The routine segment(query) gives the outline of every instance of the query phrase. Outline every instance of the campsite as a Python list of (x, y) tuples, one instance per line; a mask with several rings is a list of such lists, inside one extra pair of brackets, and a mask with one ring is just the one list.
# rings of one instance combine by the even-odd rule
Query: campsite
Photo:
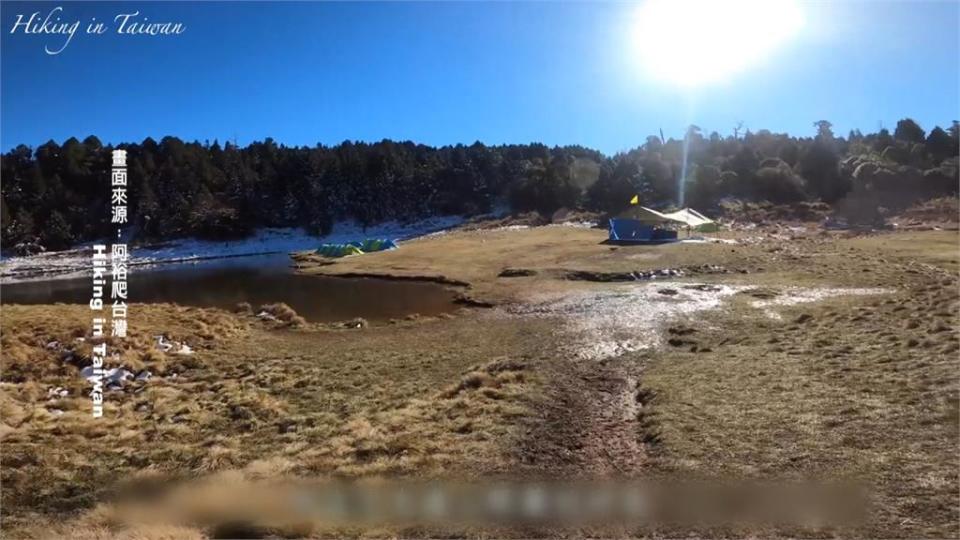
[[(7, 518), (23, 531), (55, 530), (74, 535), (109, 528), (128, 511), (102, 504), (63, 524), (27, 522), (26, 504), (52, 515), (102, 499), (105, 489), (119, 481), (133, 494), (150, 485), (203, 483), (209, 490), (237, 490), (259, 482), (308, 477), (488, 477), (502, 473), (514, 478), (629, 477), (778, 479), (843, 476), (869, 482), (876, 496), (871, 520), (834, 529), (788, 529), (866, 535), (937, 536), (952, 527), (956, 489), (951, 438), (956, 437), (957, 287), (956, 223), (941, 223), (922, 231), (855, 233), (828, 230), (815, 223), (780, 226), (723, 226), (693, 242), (610, 244), (611, 229), (575, 222), (529, 226), (511, 218), (474, 222), (398, 243), (397, 249), (333, 258), (306, 249), (292, 255), (297, 274), (426, 281), (445, 285), (462, 300), (459, 312), (372, 322), (312, 323), (276, 306), (263, 318), (247, 308), (229, 311), (164, 304), (138, 305), (134, 338), (125, 346), (124, 361), (132, 374), (148, 368), (154, 377), (130, 382), (109, 394), (110, 421), (91, 422), (81, 390), (85, 383), (58, 356), (85, 354), (71, 342), (82, 332), (82, 306), (4, 306), (5, 376), (29, 382), (5, 385), (4, 414), (18, 422), (4, 433), (5, 460), (18, 466), (6, 473)], [(246, 535), (337, 534), (320, 523), (275, 523), (266, 515), (237, 516), (215, 504), (202, 515), (178, 515), (166, 524), (186, 536), (225, 527), (242, 517)], [(160, 334), (194, 348), (190, 355), (157, 352), (152, 336)], [(46, 397), (52, 387), (64, 388), (66, 397)], [(53, 471), (68, 481), (46, 483)]]
[(0, 540), (443, 539), (960, 539), (960, 0), (913, 2), (845, 0), (411, 1), (77, 1), (0, 0)]
[(643, 206), (638, 206), (615, 218), (611, 218), (609, 222), (609, 241), (613, 243), (628, 244), (661, 243), (679, 240), (678, 231), (666, 227), (671, 226), (676, 227), (683, 227), (689, 239), (691, 232), (716, 232), (718, 228), (716, 222), (708, 218), (695, 210), (685, 208), (669, 213), (662, 213)]

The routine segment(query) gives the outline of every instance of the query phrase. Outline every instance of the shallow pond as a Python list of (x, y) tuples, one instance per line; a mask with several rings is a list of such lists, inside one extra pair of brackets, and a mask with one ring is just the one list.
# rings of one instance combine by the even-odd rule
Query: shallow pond
[[(376, 321), (403, 317), (411, 314), (436, 315), (455, 310), (455, 292), (435, 283), (297, 275), (290, 267), (291, 261), (285, 253), (212, 260), (189, 264), (160, 265), (149, 268), (132, 267), (129, 277), (130, 303), (152, 303), (169, 302), (191, 306), (233, 309), (239, 302), (247, 302), (255, 308), (268, 303), (285, 302), (310, 322), (329, 322), (361, 317)], [(91, 293), (91, 278), (84, 277), (4, 284), (0, 288), (0, 301), (5, 304), (87, 303)]]

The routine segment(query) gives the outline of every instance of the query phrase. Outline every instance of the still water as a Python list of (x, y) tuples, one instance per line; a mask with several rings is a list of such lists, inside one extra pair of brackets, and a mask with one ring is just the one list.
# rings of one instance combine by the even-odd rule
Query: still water
[[(131, 268), (129, 279), (130, 303), (152, 303), (167, 302), (200, 307), (216, 307), (231, 310), (240, 302), (248, 302), (254, 309), (263, 304), (284, 302), (310, 322), (329, 322), (361, 317), (375, 321), (403, 317), (410, 314), (435, 315), (455, 310), (455, 293), (438, 284), (374, 279), (353, 279), (299, 275), (290, 270), (291, 259), (285, 254), (276, 254), (222, 259), (189, 264), (160, 265), (150, 268)], [(0, 288), (0, 303), (11, 304), (87, 303), (91, 292), (90, 277), (3, 284)]]

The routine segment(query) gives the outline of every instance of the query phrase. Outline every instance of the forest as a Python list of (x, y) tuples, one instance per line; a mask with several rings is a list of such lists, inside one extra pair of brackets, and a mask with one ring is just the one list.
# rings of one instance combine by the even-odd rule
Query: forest
[(580, 146), (549, 147), (539, 143), (490, 146), (480, 144), (433, 147), (406, 141), (344, 142), (334, 146), (288, 147), (268, 138), (243, 147), (227, 142), (186, 142), (174, 137), (108, 146), (94, 136), (44, 144), (35, 149), (21, 145), (0, 156), (2, 243), (5, 250), (26, 243), (61, 249), (110, 235), (110, 152), (118, 147), (128, 151), (129, 226), (135, 243), (188, 237), (227, 239), (244, 237), (260, 227), (302, 227), (312, 234), (325, 235), (337, 221), (351, 219), (365, 225), (391, 220), (407, 221), (434, 215), (481, 215), (500, 208), (549, 215), (562, 207), (611, 214), (624, 210), (635, 193), (644, 205), (659, 208), (677, 205), (682, 174), (685, 204), (710, 214), (725, 200), (760, 201), (789, 205), (803, 201), (822, 201), (839, 210), (859, 207), (857, 216), (875, 219), (878, 211), (907, 205), (919, 199), (957, 193), (960, 132), (957, 121), (927, 131), (909, 118), (898, 121), (894, 130), (865, 134), (855, 129), (845, 137), (834, 134), (830, 121), (815, 121), (807, 138), (737, 127), (726, 137), (690, 126), (681, 140), (650, 135), (639, 147), (611, 156)]

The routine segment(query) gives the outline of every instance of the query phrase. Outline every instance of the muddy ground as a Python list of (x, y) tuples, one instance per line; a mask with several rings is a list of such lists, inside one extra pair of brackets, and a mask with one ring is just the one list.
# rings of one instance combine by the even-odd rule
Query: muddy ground
[[(868, 483), (871, 498), (868, 519), (842, 527), (765, 529), (752, 527), (606, 530), (606, 534), (952, 537), (958, 535), (958, 349), (958, 236), (956, 230), (858, 235), (803, 228), (726, 233), (709, 243), (635, 247), (605, 245), (605, 231), (569, 226), (454, 231), (404, 243), (400, 250), (331, 261), (304, 253), (295, 258), (303, 273), (435, 280), (458, 290), (466, 308), (451, 317), (409, 319), (370, 326), (267, 323), (249, 314), (161, 305), (132, 307), (134, 335), (124, 344), (122, 361), (132, 372), (149, 368), (155, 377), (109, 393), (107, 419), (90, 420), (84, 380), (76, 375), (85, 362), (87, 313), (81, 306), (3, 306), (3, 527), (15, 537), (63, 536), (160, 538), (238, 535), (228, 509), (147, 524), (130, 522), (116, 505), (151, 486), (189, 485), (202, 481), (233, 490), (235, 483), (287, 478), (432, 477), (813, 479), (845, 477)], [(246, 536), (329, 535), (322, 523), (272, 523), (268, 516), (244, 516)], [(192, 344), (193, 356), (157, 352), (152, 338), (159, 334)], [(336, 534), (398, 534), (394, 531), (340, 531)], [(556, 535), (557, 530), (498, 533)], [(445, 536), (477, 532), (443, 531)]]

